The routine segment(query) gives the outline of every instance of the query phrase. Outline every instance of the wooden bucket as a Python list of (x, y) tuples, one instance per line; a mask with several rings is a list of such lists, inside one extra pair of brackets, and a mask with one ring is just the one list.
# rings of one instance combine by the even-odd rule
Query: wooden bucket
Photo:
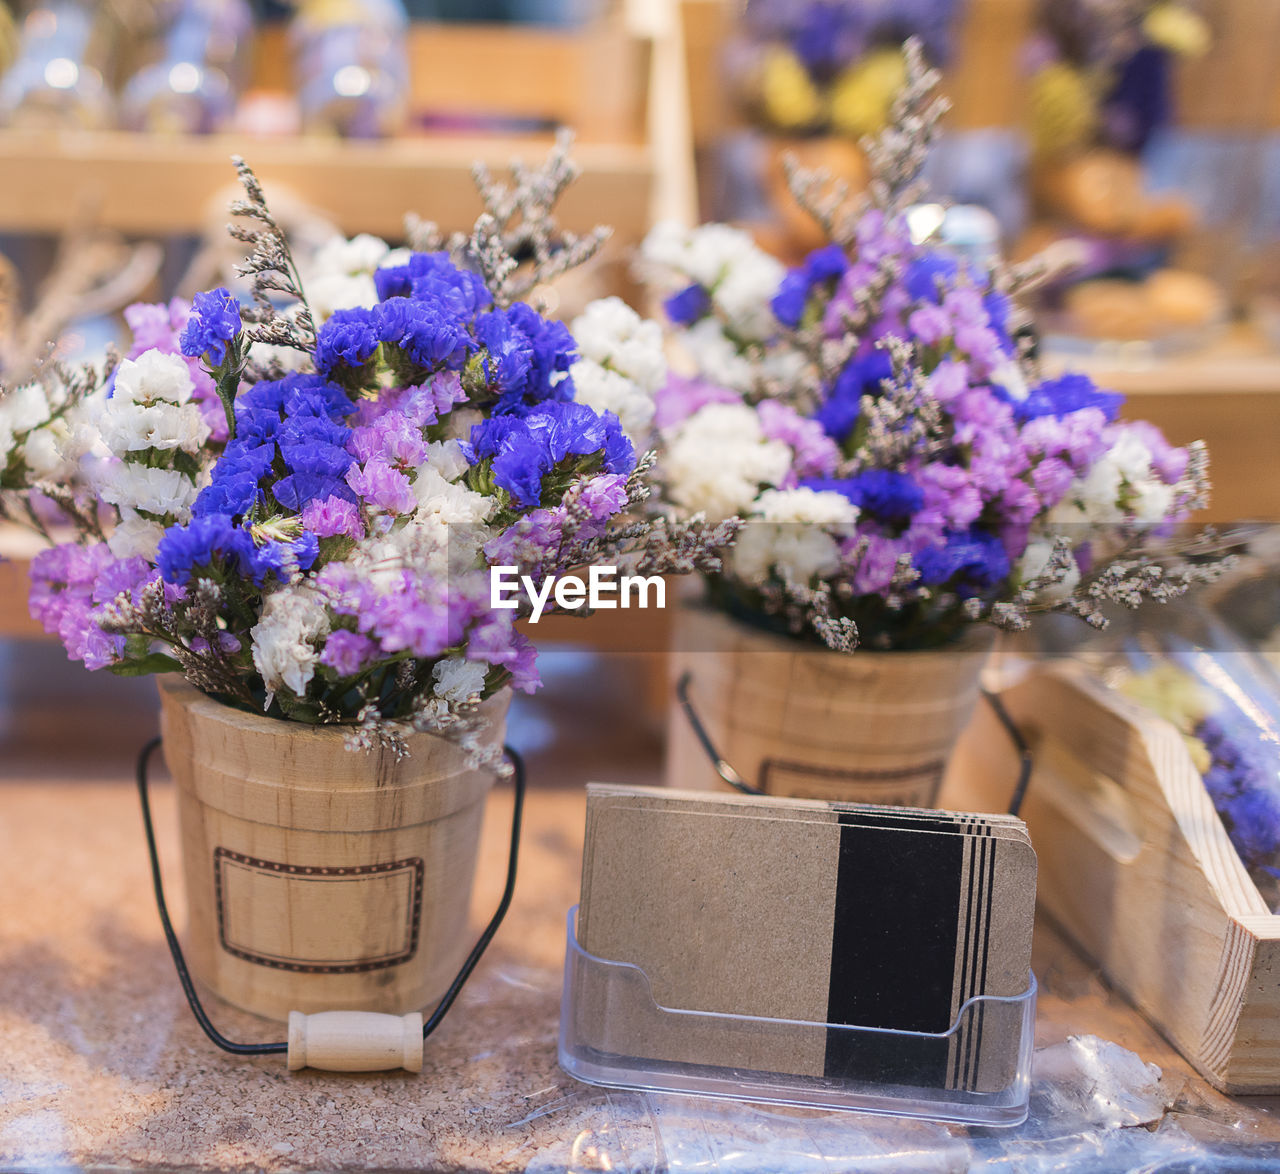
[[(443, 994), (472, 946), (468, 915), (484, 806), (493, 775), (468, 768), (458, 746), (432, 734), (413, 735), (409, 757), (398, 760), (392, 751), (348, 752), (341, 728), (306, 726), (243, 712), (207, 697), (178, 678), (159, 680), (164, 755), (176, 781), (189, 917), (185, 951), (192, 973), (214, 993), (240, 1008), (281, 1020), (291, 1011), (362, 1010), (402, 1014), (429, 1006)], [(491, 741), (501, 742), (509, 691), (485, 702)]]
[[(672, 689), (688, 673), (687, 698), (716, 750), (750, 785), (768, 794), (913, 806), (934, 806), (950, 753), (970, 718), (979, 693), (979, 674), (995, 639), (990, 629), (975, 630), (964, 643), (937, 651), (838, 653), (757, 630), (711, 609), (684, 606), (677, 614), (672, 672)], [(682, 705), (674, 700), (669, 713), (666, 784), (696, 789), (726, 788)]]

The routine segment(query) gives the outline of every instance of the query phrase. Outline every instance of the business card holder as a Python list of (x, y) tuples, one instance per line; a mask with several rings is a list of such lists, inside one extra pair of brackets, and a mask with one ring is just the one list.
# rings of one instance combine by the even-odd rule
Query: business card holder
[[(558, 1060), (567, 1074), (592, 1085), (914, 1117), (985, 1126), (1015, 1126), (1027, 1118), (1035, 1021), (1036, 981), (1029, 972), (1026, 992), (1016, 997), (978, 996), (964, 1003), (948, 1031), (935, 1034), (668, 1008), (655, 1003), (648, 977), (639, 966), (591, 956), (576, 941), (576, 906), (569, 912)], [(805, 1069), (800, 1057), (825, 1057), (826, 1076), (804, 1076), (778, 1069)], [(982, 1091), (973, 1087), (981, 1054), (998, 1059), (994, 1083), (991, 1063), (983, 1064)], [(710, 1058), (737, 1057), (740, 1063), (709, 1062)]]

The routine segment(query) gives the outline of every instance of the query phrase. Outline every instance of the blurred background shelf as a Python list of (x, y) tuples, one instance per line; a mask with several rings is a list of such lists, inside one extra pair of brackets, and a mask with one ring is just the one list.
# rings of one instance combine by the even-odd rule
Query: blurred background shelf
[[(552, 140), (547, 136), (439, 135), (364, 142), (296, 138), (256, 140), (235, 134), (174, 138), (123, 132), (64, 133), (54, 136), (3, 130), (0, 135), (0, 232), (58, 232), (73, 220), (90, 218), (105, 227), (135, 234), (197, 233), (226, 219), (226, 200), (237, 186), (230, 156), (241, 153), (263, 180), (270, 198), (273, 187), (287, 188), (291, 194), (323, 210), (344, 233), (368, 232), (391, 237), (402, 235), (405, 212), (414, 211), (451, 228), (471, 223), (480, 207), (470, 173), (477, 159), (500, 171), (515, 157), (532, 163), (544, 156)], [(580, 143), (573, 153), (584, 174), (563, 200), (566, 225), (581, 229), (606, 219), (621, 238), (638, 239), (648, 226), (655, 181), (652, 149), (645, 143)]]

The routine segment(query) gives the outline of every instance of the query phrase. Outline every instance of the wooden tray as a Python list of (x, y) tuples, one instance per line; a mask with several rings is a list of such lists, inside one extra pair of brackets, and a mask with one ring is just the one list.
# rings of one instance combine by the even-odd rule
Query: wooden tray
[[(1036, 765), (1022, 811), (1040, 861), (1040, 905), (1100, 967), (1109, 981), (1129, 998), (1213, 1085), (1231, 1094), (1280, 1093), (1280, 916), (1271, 914), (1236, 854), (1177, 730), (1071, 666), (1039, 668), (1000, 694), (1009, 713), (1032, 747)], [(1005, 739), (989, 707), (980, 707), (959, 748), (943, 794), (944, 804), (986, 810), (1000, 804), (1013, 768)]]

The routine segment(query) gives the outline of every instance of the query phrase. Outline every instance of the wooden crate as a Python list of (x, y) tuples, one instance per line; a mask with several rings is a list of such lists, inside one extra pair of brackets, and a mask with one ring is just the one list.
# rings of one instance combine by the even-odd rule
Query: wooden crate
[[(1008, 712), (1032, 745), (1035, 765), (1023, 810), (1039, 859), (1040, 905), (1097, 964), (1111, 983), (1126, 995), (1213, 1085), (1231, 1094), (1280, 1093), (1280, 916), (1271, 914), (1236, 854), (1178, 731), (1072, 666), (1033, 669), (1025, 679), (1001, 693)], [(987, 707), (981, 707), (959, 748), (943, 794), (944, 802), (976, 810), (1003, 809), (1016, 770), (1008, 740)]]

